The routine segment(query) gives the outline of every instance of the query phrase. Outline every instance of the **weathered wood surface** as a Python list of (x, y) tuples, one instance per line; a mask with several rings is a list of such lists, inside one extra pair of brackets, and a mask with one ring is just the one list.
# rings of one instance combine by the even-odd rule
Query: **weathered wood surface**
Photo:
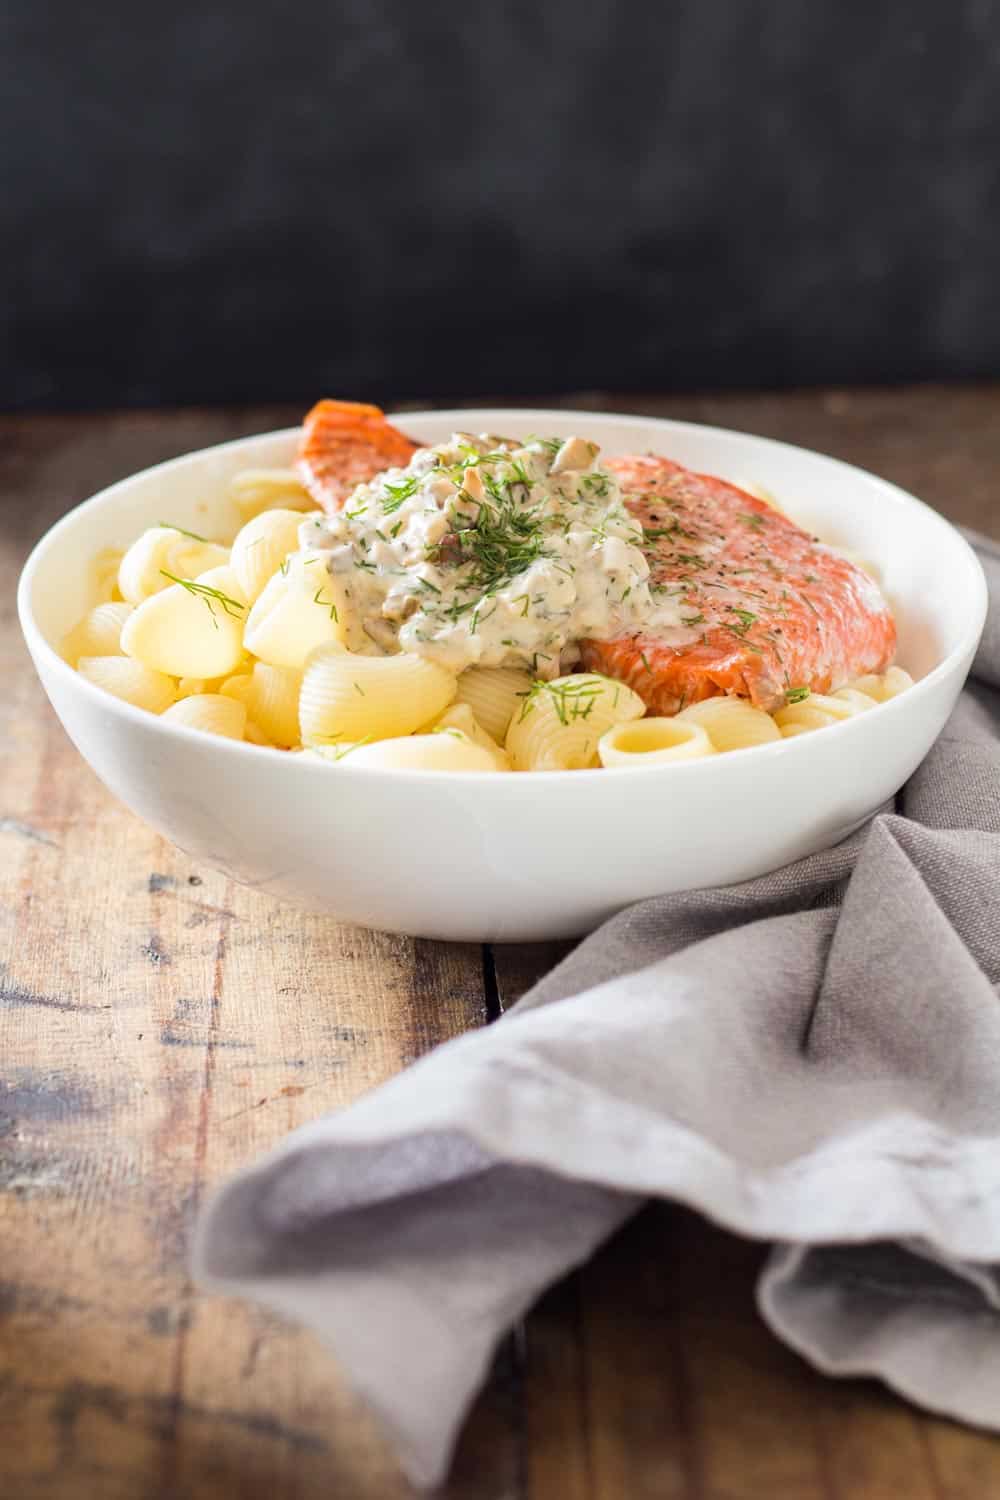
[[(376, 935), (280, 907), (189, 861), (115, 804), (73, 751), (43, 699), (15, 629), (12, 583), (29, 543), (67, 507), (110, 480), (175, 453), (296, 420), (292, 409), (10, 419), (0, 423), (0, 598), (3, 606), (0, 787), (0, 1494), (7, 1500), (402, 1500), (410, 1493), (369, 1422), (311, 1338), (254, 1308), (199, 1295), (185, 1270), (189, 1227), (208, 1187), (320, 1111), (342, 1105), (434, 1044), (507, 1006), (559, 953), (548, 948), (482, 951)], [(648, 1208), (583, 1271), (555, 1290), (506, 1344), (462, 1442), (448, 1500), (981, 1500), (1000, 1492), (1000, 1442), (918, 1414), (873, 1384), (825, 1382), (769, 1337), (754, 1312), (752, 1286), (763, 1252), (674, 1209)], [(578, 396), (566, 404), (655, 412), (746, 428), (826, 450), (894, 477), (957, 519), (1000, 535), (1000, 387), (663, 399)]]

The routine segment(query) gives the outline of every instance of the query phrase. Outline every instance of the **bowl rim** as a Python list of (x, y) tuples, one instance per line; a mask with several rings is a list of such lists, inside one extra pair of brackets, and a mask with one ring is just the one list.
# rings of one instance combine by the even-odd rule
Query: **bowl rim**
[[(750, 440), (769, 449), (817, 458), (843, 471), (852, 481), (859, 476), (894, 504), (922, 510), (971, 564), (970, 577), (969, 622), (959, 641), (939, 663), (903, 693), (878, 705), (884, 724), (889, 713), (900, 714), (956, 671), (964, 657), (974, 655), (985, 624), (989, 596), (985, 576), (976, 553), (955, 525), (925, 501), (876, 474), (822, 452), (758, 434), (709, 424), (638, 414), (568, 408), (472, 407), (413, 410), (387, 413), (401, 425), (427, 419), (495, 420), (497, 413), (518, 421), (556, 419), (561, 423), (578, 418), (582, 425), (609, 422), (630, 427), (706, 435), (725, 442)], [(33, 658), (43, 658), (48, 668), (102, 708), (138, 725), (199, 746), (204, 751), (207, 737), (222, 754), (273, 759), (274, 749), (217, 736), (167, 721), (113, 696), (80, 675), (47, 640), (32, 614), (31, 597), (36, 575), (61, 533), (77, 525), (81, 514), (98, 509), (139, 478), (165, 474), (198, 458), (221, 455), (264, 440), (293, 439), (302, 429), (296, 426), (244, 436), (180, 454), (123, 477), (74, 505), (37, 539), (23, 566), (16, 591), (20, 627)], [(387, 775), (422, 786), (459, 780), (470, 783), (551, 785), (599, 777), (605, 785), (608, 768), (523, 772), (506, 776), (492, 771), (443, 772), (438, 770), (352, 765), (347, 755), (337, 766), (339, 776), (378, 783)], [(694, 777), (719, 774), (718, 765), (728, 763), (728, 754), (628, 768), (628, 781), (677, 776)], [(814, 736), (806, 733), (741, 749), (739, 759), (808, 754)], [(277, 752), (310, 776), (328, 777), (332, 763), (300, 754)], [(860, 714), (825, 727), (823, 737), (861, 732), (869, 716)]]

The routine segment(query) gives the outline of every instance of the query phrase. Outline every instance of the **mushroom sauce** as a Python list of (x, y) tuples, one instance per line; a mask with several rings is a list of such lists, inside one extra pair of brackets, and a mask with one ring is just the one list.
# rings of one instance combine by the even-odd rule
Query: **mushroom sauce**
[(678, 596), (651, 588), (641, 526), (628, 514), (618, 480), (598, 463), (599, 446), (580, 437), (513, 439), (455, 434), (448, 442), (417, 450), (406, 468), (390, 468), (356, 489), (339, 512), (303, 523), (299, 544), (314, 558), (324, 556), (335, 594), (347, 610), (348, 643), (353, 650), (412, 651), (457, 671), (472, 665), (523, 667), (539, 678), (553, 678), (577, 665), (579, 639), (609, 640), (625, 632), (656, 627), (679, 642), (687, 637)]

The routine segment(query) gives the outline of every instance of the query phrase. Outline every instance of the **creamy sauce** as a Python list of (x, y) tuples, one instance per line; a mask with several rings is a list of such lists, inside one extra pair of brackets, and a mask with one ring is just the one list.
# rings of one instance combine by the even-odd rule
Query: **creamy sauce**
[(553, 678), (578, 664), (578, 639), (607, 640), (630, 630), (657, 628), (687, 640), (680, 599), (651, 593), (641, 527), (627, 512), (617, 479), (598, 465), (599, 447), (580, 438), (512, 440), (457, 434), (447, 442), (417, 451), (406, 468), (390, 469), (357, 488), (339, 513), (306, 521), (299, 532), (302, 549), (322, 549), (350, 613), (349, 643), (353, 649), (414, 652), (458, 671), (470, 665), (524, 667), (539, 678)]

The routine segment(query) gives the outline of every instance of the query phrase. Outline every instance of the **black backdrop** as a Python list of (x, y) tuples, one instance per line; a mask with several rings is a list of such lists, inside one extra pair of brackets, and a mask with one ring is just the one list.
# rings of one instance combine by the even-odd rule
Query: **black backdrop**
[(671, 388), (1000, 374), (1000, 4), (984, 0), (500, 0), (488, 5), (427, 0), (245, 0), (245, 4), (7, 0), (2, 11), (2, 259), (6, 332), (0, 357), (0, 406), (28, 407), (309, 398), (321, 392), (382, 397), (513, 392), (522, 395), (582, 387)]

